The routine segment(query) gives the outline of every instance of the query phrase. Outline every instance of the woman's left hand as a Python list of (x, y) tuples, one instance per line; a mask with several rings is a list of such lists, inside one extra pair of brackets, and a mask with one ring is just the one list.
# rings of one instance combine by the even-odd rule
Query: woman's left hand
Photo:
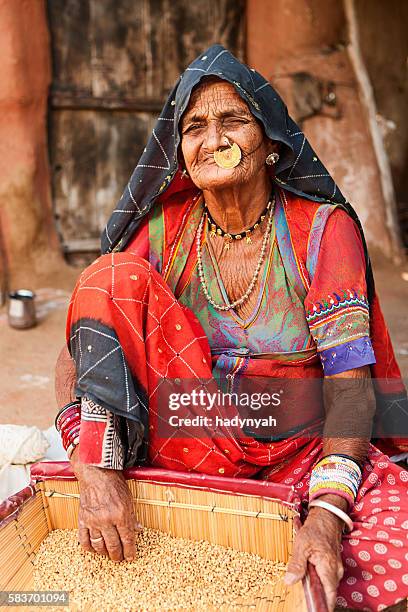
[(338, 517), (321, 508), (312, 508), (304, 524), (297, 534), (295, 539), (293, 555), (288, 565), (285, 581), (288, 585), (294, 584), (304, 577), (307, 569), (307, 562), (313, 564), (324, 588), (328, 609), (333, 611), (336, 601), (337, 587), (343, 575), (344, 571), (341, 559), (340, 548), (343, 523)]

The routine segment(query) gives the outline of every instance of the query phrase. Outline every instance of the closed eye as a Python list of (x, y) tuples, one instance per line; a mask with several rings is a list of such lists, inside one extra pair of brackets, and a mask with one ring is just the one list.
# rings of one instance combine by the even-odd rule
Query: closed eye
[(229, 117), (224, 119), (223, 123), (228, 124), (232, 124), (230, 125), (237, 124), (244, 124), (248, 123), (248, 120), (244, 118), (236, 117)]
[(188, 126), (183, 130), (183, 134), (199, 130), (200, 129), (203, 127), (203, 124), (195, 123), (196, 124), (191, 124)]

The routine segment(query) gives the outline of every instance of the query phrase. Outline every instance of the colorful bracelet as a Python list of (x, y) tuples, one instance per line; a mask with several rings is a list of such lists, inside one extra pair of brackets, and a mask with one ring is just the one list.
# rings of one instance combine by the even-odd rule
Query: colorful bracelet
[(362, 479), (362, 470), (358, 463), (348, 456), (332, 454), (322, 458), (313, 469), (311, 474), (309, 490), (309, 501), (312, 501), (325, 494), (334, 494), (338, 495), (346, 500), (350, 509), (353, 507)]
[(331, 469), (322, 471), (317, 469), (316, 472), (313, 472), (312, 478), (314, 482), (318, 483), (319, 482), (325, 483), (334, 481), (347, 486), (353, 493), (353, 496), (356, 497), (358, 490), (358, 484), (355, 480), (351, 479), (347, 473)]
[(338, 454), (332, 455), (327, 455), (321, 458), (319, 462), (323, 460), (324, 459), (332, 457), (348, 459), (350, 461), (355, 464), (362, 470), (363, 464), (351, 456), (346, 454), (342, 454), (340, 453)]
[(317, 465), (336, 464), (337, 466), (341, 466), (348, 467), (355, 470), (361, 474), (362, 470), (358, 462), (351, 458), (347, 456), (343, 455), (339, 455), (331, 454), (333, 455), (328, 455), (320, 459)]
[(60, 427), (61, 421), (64, 417), (73, 412), (77, 412), (77, 409), (81, 407), (81, 399), (78, 398), (62, 407), (57, 414), (55, 418), (55, 426), (58, 432), (60, 431)]
[(77, 420), (73, 422), (72, 426), (68, 429), (63, 432), (62, 437), (62, 443), (65, 450), (69, 447), (76, 437), (79, 437), (80, 429), (80, 417), (79, 415)]
[(81, 419), (81, 400), (76, 400), (78, 401), (71, 402), (62, 408), (57, 415), (55, 421), (55, 425), (58, 432), (60, 433), (63, 446), (67, 453), (69, 459), (74, 449), (79, 442), (79, 438)]

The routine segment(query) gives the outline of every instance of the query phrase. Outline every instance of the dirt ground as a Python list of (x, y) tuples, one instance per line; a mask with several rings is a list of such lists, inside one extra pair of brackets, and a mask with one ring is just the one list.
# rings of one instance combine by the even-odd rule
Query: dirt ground
[[(37, 327), (29, 330), (16, 330), (8, 327), (6, 306), (0, 310), (0, 356), (1, 370), (0, 393), (0, 423), (35, 425), (43, 429), (48, 428), (53, 422), (56, 411), (56, 405), (54, 395), (54, 367), (57, 356), (63, 345), (65, 333), (65, 317), (71, 291), (74, 285), (74, 279), (81, 271), (73, 269), (69, 278), (65, 277), (55, 281), (54, 287), (37, 289), (37, 308), (39, 323)], [(377, 287), (385, 316), (389, 326), (397, 357), (404, 376), (408, 379), (408, 265), (398, 268), (386, 261), (379, 259), (374, 261), (374, 269)]]

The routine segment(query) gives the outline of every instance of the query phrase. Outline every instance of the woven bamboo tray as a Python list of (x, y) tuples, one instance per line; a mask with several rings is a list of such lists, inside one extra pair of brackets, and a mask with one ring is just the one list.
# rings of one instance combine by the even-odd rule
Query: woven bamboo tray
[[(294, 501), (295, 495), (292, 487), (261, 481), (215, 477), (150, 468), (131, 468), (125, 474), (134, 499), (137, 518), (145, 526), (188, 539), (202, 539), (242, 551), (255, 553), (266, 558), (287, 563), (291, 553), (295, 530), (300, 524)], [(33, 561), (42, 541), (54, 529), (76, 529), (79, 504), (79, 486), (68, 462), (40, 462), (32, 466), (32, 485), (0, 504), (0, 591), (33, 590)], [(290, 588), (280, 581), (271, 589), (266, 589), (253, 601), (240, 601), (239, 610), (289, 611), (325, 611), (326, 607), (320, 584), (316, 575), (310, 572), (304, 581)], [(222, 610), (239, 608), (223, 606)]]

